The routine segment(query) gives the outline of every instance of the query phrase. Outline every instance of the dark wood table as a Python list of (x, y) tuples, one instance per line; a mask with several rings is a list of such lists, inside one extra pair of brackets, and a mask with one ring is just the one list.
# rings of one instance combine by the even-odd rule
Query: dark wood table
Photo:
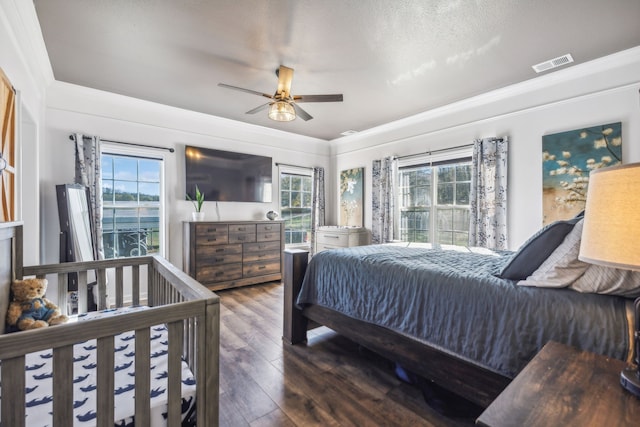
[(478, 425), (495, 427), (502, 426), (519, 426), (640, 426), (640, 400), (620, 386), (620, 372), (626, 366), (625, 362), (581, 350), (554, 342), (549, 342), (480, 416), (477, 421)]

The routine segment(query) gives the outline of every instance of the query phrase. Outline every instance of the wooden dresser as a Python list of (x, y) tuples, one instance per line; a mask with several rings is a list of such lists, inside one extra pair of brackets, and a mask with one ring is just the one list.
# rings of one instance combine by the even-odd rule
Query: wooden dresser
[(212, 290), (218, 290), (282, 279), (283, 263), (282, 253), (284, 249), (284, 221), (235, 221), (233, 222), (185, 222), (183, 230), (183, 269), (192, 277)]
[(320, 226), (316, 233), (315, 253), (318, 253), (324, 250), (339, 248), (368, 245), (370, 241), (369, 231), (365, 228), (330, 226)]

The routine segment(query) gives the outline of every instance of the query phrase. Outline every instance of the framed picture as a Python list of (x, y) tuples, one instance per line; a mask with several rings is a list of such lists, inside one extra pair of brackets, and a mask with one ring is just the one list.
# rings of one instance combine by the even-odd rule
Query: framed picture
[(364, 185), (363, 180), (364, 172), (364, 168), (355, 168), (344, 170), (340, 174), (340, 215), (339, 226), (364, 227), (363, 213), (364, 209), (363, 198), (363, 189)]
[(613, 123), (543, 136), (542, 141), (543, 195), (543, 225), (559, 220), (570, 218), (584, 210), (590, 171), (596, 169), (616, 165), (622, 163), (622, 147), (621, 122)]
[(2, 70), (0, 68), (0, 222), (7, 222), (15, 220), (15, 178), (16, 174), (15, 161), (15, 91), (10, 82)]

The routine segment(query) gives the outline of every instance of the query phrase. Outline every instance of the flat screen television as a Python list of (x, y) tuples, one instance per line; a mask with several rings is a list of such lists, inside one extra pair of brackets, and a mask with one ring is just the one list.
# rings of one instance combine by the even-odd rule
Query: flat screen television
[(205, 201), (254, 202), (272, 202), (272, 158), (270, 157), (205, 148), (190, 146), (185, 146), (186, 193), (194, 200), (196, 184), (205, 197)]

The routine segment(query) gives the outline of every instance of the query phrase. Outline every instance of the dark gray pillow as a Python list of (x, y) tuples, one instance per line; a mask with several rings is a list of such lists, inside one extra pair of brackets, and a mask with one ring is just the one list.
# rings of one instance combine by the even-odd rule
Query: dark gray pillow
[(547, 225), (527, 240), (511, 258), (507, 264), (497, 276), (505, 279), (516, 280), (524, 280), (533, 273), (562, 242), (569, 232), (574, 228), (575, 224), (583, 218), (582, 213), (577, 216), (569, 220), (557, 221)]

